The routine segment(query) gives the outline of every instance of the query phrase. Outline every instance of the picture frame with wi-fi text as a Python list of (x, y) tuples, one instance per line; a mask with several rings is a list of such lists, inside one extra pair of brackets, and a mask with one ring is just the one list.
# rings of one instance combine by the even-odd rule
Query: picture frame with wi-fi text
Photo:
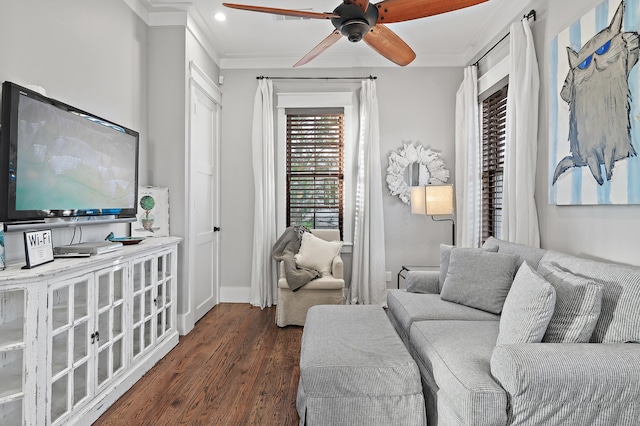
[(47, 263), (54, 261), (52, 235), (50, 228), (46, 230), (30, 231), (24, 232), (24, 238), (25, 256), (26, 264), (23, 269), (28, 269)]

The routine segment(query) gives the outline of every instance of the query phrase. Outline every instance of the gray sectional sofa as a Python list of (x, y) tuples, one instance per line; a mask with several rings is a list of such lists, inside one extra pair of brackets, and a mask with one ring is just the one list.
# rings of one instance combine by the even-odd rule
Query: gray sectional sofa
[(419, 367), (429, 425), (640, 425), (640, 280), (640, 268), (584, 259), (554, 251), (538, 249), (489, 238), (482, 249), (464, 249), (441, 246), (441, 272), (410, 272), (407, 276), (407, 290), (389, 290), (388, 295), (388, 316)]

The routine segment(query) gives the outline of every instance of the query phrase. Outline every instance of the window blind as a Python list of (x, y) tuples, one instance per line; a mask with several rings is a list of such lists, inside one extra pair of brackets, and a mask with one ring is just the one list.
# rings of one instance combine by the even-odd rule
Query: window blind
[(482, 102), (482, 243), (490, 236), (500, 238), (502, 218), (502, 203), (505, 147), (506, 121), (507, 98), (508, 86), (504, 86)]
[(339, 228), (342, 237), (343, 226), (344, 158), (344, 113), (333, 110), (325, 110), (291, 111), (287, 110), (287, 158), (286, 162), (287, 188), (287, 226), (303, 225), (310, 229)]

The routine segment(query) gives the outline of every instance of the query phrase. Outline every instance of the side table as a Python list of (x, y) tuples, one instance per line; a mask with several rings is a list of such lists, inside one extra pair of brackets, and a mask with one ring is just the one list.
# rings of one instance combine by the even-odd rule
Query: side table
[(400, 278), (406, 279), (406, 276), (402, 273), (410, 271), (439, 271), (440, 266), (401, 266), (401, 270), (398, 272), (397, 279), (397, 288), (400, 289)]

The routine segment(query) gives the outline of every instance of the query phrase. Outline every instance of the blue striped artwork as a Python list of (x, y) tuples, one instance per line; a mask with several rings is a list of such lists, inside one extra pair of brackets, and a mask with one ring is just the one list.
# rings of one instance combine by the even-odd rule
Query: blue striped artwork
[(640, 145), (640, 67), (637, 63), (640, 55), (640, 0), (605, 0), (554, 37), (549, 47), (549, 203), (555, 205), (640, 204)]

